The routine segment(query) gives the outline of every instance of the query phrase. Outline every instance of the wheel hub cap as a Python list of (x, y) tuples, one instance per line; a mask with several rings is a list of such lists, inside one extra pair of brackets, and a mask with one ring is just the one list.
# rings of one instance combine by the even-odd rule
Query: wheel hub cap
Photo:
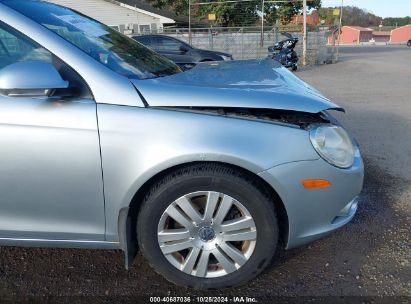
[(209, 227), (203, 227), (199, 229), (198, 234), (199, 237), (202, 241), (207, 242), (211, 241), (215, 239), (215, 231), (213, 228)]
[(257, 231), (255, 223), (249, 211), (238, 201), (223, 193), (208, 191), (188, 193), (170, 204), (164, 212), (159, 221), (157, 235), (159, 247), (167, 260), (175, 267), (181, 271), (194, 276), (210, 278), (223, 276), (238, 270), (248, 261), (255, 249), (257, 238)]

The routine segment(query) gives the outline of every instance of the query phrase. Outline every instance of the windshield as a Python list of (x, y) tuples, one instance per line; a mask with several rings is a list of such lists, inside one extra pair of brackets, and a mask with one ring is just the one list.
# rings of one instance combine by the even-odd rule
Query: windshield
[(86, 53), (94, 59), (114, 71), (122, 75), (132, 79), (144, 79), (160, 77), (175, 74), (181, 72), (180, 68), (166, 58), (152, 51), (141, 44), (109, 27), (70, 9), (56, 5), (39, 1), (3, 0), (3, 3), (54, 32)]

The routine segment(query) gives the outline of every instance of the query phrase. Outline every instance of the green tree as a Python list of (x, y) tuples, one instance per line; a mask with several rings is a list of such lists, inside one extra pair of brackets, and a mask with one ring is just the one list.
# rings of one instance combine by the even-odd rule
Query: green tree
[(402, 26), (406, 25), (411, 24), (411, 17), (409, 16), (405, 16), (407, 17), (398, 18), (400, 17), (395, 18), (391, 17), (385, 18), (383, 20), (383, 25), (386, 26)]
[[(302, 1), (292, 0), (288, 2), (274, 3), (267, 3), (265, 12), (267, 21), (273, 23), (278, 19), (283, 24), (289, 23), (294, 15), (302, 14), (303, 9), (303, 5)], [(316, 9), (318, 10), (321, 6), (321, 0), (315, 0), (311, 1), (307, 1), (307, 5), (308, 9)]]
[(364, 9), (359, 8), (355, 6), (347, 6), (343, 8), (343, 14), (342, 23), (345, 25), (351, 25), (360, 26), (364, 27), (377, 26), (381, 23), (382, 19), (381, 17), (377, 16), (370, 12)]
[[(226, 26), (253, 25), (259, 22), (259, 14), (261, 14), (262, 8), (262, 0), (257, 0), (253, 1), (215, 4), (203, 5), (196, 5), (197, 0), (192, 0), (192, 15), (195, 15), (194, 21), (198, 21), (206, 19), (208, 13), (215, 13), (217, 17), (216, 21), (219, 25)], [(272, 24), (279, 20), (284, 24), (289, 22), (293, 16), (302, 12), (302, 0), (291, 0), (288, 2), (280, 2), (278, 3), (266, 2), (264, 9), (265, 18), (268, 24)], [(188, 0), (146, 0), (154, 6), (160, 8), (168, 8), (172, 10), (177, 14), (188, 15)], [(321, 0), (314, 0), (307, 3), (309, 9), (321, 7)]]
[[(342, 24), (347, 25), (367, 27), (375, 27), (381, 24), (382, 18), (373, 14), (364, 9), (359, 8), (354, 6), (343, 6), (343, 13)], [(333, 16), (333, 10), (340, 7), (329, 7), (325, 8), (319, 8), (319, 16), (321, 20), (325, 20), (325, 25), (332, 25), (338, 17)]]
[(333, 12), (334, 8), (320, 8), (318, 12), (319, 12), (319, 16), (320, 20), (324, 20), (326, 26), (327, 25), (333, 25), (336, 19), (336, 16), (333, 15)]

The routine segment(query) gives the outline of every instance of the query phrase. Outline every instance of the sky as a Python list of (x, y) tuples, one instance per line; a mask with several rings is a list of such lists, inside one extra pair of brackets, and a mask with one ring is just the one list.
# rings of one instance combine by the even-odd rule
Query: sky
[[(356, 0), (344, 0), (344, 6), (356, 6), (367, 10), (373, 13), (378, 16), (385, 17), (400, 17), (411, 16), (411, 0)], [(322, 7), (337, 6), (341, 6), (341, 0), (322, 0)]]

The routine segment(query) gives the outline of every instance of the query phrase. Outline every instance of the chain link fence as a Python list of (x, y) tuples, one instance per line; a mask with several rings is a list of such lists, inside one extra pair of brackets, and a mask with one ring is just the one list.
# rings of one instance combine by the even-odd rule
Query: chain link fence
[[(263, 32), (260, 27), (223, 27), (191, 28), (191, 44), (197, 48), (225, 52), (233, 55), (234, 59), (238, 60), (264, 58), (268, 56), (268, 48), (278, 42), (287, 38), (281, 34), (287, 32), (300, 39), (296, 47), (296, 51), (301, 59), (302, 53), (302, 27), (298, 25), (292, 25), (285, 27), (265, 27)], [(308, 64), (321, 64), (333, 61), (333, 52), (327, 45), (327, 39), (331, 32), (326, 29), (315, 27), (311, 27), (307, 33), (307, 60)], [(189, 28), (164, 28), (161, 34), (177, 38), (188, 43), (190, 42)], [(143, 34), (151, 34), (149, 30)], [(157, 34), (160, 32), (156, 31), (152, 33)]]

